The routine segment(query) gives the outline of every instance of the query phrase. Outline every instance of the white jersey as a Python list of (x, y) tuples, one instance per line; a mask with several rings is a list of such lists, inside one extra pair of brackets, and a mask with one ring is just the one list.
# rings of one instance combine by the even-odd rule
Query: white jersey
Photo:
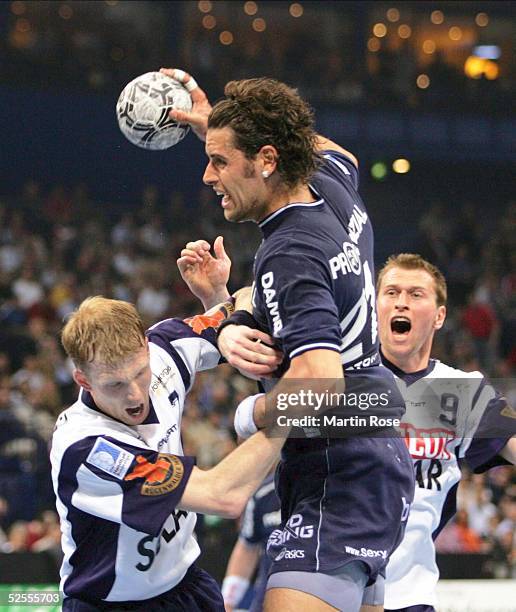
[(53, 437), (51, 453), (52, 477), (61, 523), (64, 558), (61, 569), (61, 589), (65, 595), (93, 600), (126, 601), (147, 599), (168, 591), (180, 582), (200, 551), (193, 534), (197, 514), (175, 509), (193, 468), (194, 458), (182, 456), (180, 428), (185, 396), (192, 384), (196, 372), (217, 365), (221, 356), (216, 347), (215, 329), (218, 319), (201, 316), (183, 322), (175, 319), (164, 320), (148, 330), (151, 368), (153, 375), (149, 391), (150, 411), (145, 422), (137, 426), (129, 426), (106, 415), (97, 408), (91, 395), (83, 389), (76, 403), (59, 416)]
[(456, 492), (461, 475), (458, 461), (463, 458), (475, 472), (479, 472), (504, 462), (497, 454), (515, 432), (515, 414), (507, 406), (504, 398), (493, 389), (480, 372), (467, 373), (434, 360), (430, 361), (428, 368), (420, 372), (409, 374), (404, 373), (384, 359), (384, 364), (394, 372), (406, 404), (406, 412), (402, 420), (402, 427), (413, 460), (416, 480), (416, 489), (403, 540), (391, 557), (387, 567), (385, 598), (385, 610), (393, 610), (419, 604), (436, 605), (435, 587), (439, 576), (435, 558), (434, 540), (443, 526), (455, 513)]

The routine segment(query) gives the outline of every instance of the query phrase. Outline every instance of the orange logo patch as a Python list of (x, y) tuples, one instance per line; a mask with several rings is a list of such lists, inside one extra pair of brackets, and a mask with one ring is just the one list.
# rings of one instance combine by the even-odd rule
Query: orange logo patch
[(136, 465), (128, 475), (123, 479), (128, 481), (140, 478), (145, 478), (141, 491), (142, 495), (160, 495), (175, 490), (182, 480), (184, 473), (184, 467), (182, 462), (177, 456), (168, 454), (160, 453), (157, 459), (154, 463), (149, 461), (141, 455), (136, 456)]
[(197, 315), (193, 317), (185, 319), (184, 322), (188, 324), (192, 328), (195, 333), (199, 334), (203, 331), (209, 328), (217, 329), (225, 318), (226, 314), (221, 311), (219, 311), (212, 315)]

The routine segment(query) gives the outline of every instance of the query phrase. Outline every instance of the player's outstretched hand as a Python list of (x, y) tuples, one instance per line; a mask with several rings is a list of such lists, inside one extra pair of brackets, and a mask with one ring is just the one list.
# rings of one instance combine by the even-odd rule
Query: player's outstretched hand
[(278, 350), (272, 347), (274, 339), (262, 331), (242, 325), (228, 325), (220, 333), (218, 339), (219, 350), (231, 365), (236, 368), (245, 376), (253, 379), (270, 378), (283, 360), (283, 354)]
[(180, 258), (176, 261), (182, 277), (194, 295), (200, 299), (207, 310), (215, 305), (228, 299), (229, 295), (227, 288), (231, 266), (231, 261), (224, 248), (223, 237), (218, 235), (213, 245), (214, 256), (210, 254), (211, 245), (205, 240), (190, 242), (182, 249)]
[(180, 69), (176, 68), (161, 68), (160, 72), (182, 83), (188, 90), (191, 96), (193, 104), (191, 112), (187, 112), (175, 110), (169, 112), (170, 117), (179, 122), (188, 124), (196, 135), (204, 142), (206, 139), (207, 125), (208, 117), (212, 108), (204, 91), (198, 85), (195, 80), (191, 75)]

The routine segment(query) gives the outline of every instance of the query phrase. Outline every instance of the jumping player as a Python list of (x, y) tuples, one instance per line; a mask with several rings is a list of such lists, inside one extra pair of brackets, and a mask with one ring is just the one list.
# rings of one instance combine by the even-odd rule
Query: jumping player
[[(375, 404), (375, 416), (393, 420), (402, 416), (404, 404), (391, 373), (380, 364), (377, 333), (373, 276), (373, 234), (369, 217), (358, 194), (358, 171), (355, 157), (335, 143), (314, 133), (312, 113), (307, 104), (290, 87), (268, 78), (229, 82), (225, 89), (226, 97), (211, 108), (206, 96), (189, 75), (175, 69), (162, 70), (187, 85), (194, 101), (192, 113), (171, 111), (171, 117), (190, 124), (198, 136), (205, 141), (209, 162), (203, 178), (222, 198), (221, 205), (227, 220), (238, 222), (250, 220), (259, 223), (264, 239), (256, 255), (253, 313), (262, 330), (269, 331), (286, 357), (280, 381), (269, 393), (250, 398), (239, 406), (235, 421), (238, 434), (245, 436), (276, 421), (278, 400), (293, 381), (304, 381), (312, 393), (346, 386), (346, 395), (389, 398), (381, 405)], [(269, 538), (268, 553), (273, 559), (264, 610), (359, 610), (361, 602), (382, 605), (383, 593), (364, 592), (383, 572), (389, 556), (399, 543), (414, 490), (412, 468), (407, 449), (392, 428), (367, 423), (359, 429), (312, 427), (299, 431), (300, 437), (287, 440), (277, 477), (283, 524)], [(344, 418), (356, 416), (357, 408), (325, 405), (322, 409)], [(232, 365), (231, 341), (224, 338), (231, 325), (219, 337), (219, 346)], [(289, 415), (306, 414), (306, 406), (299, 411), (290, 404)]]
[(447, 287), (443, 275), (436, 267), (415, 254), (400, 254), (389, 259), (378, 275), (377, 290), (377, 308), (383, 362), (397, 377), (406, 402), (406, 412), (401, 424), (413, 459), (416, 481), (416, 491), (404, 538), (390, 560), (387, 569), (385, 608), (392, 611), (431, 612), (436, 604), (435, 589), (439, 575), (436, 563), (434, 541), (442, 528), (455, 512), (456, 493), (461, 474), (458, 459), (463, 459), (475, 473), (479, 473), (507, 461), (515, 463), (516, 454), (516, 412), (506, 404), (505, 398), (492, 387), (480, 372), (464, 372), (430, 358), (434, 334), (445, 322)]

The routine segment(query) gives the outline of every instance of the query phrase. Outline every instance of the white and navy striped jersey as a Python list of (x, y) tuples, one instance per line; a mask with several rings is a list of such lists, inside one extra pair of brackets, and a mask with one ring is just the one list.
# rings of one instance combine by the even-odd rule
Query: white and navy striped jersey
[(416, 480), (416, 491), (402, 542), (392, 555), (387, 567), (385, 601), (385, 609), (397, 609), (419, 604), (436, 605), (435, 589), (439, 575), (436, 563), (434, 541), (440, 531), (456, 511), (456, 494), (461, 475), (459, 460), (463, 460), (477, 473), (506, 462), (497, 455), (511, 436), (516, 434), (516, 420), (504, 397), (489, 384), (480, 372), (467, 373), (431, 359), (427, 369), (407, 375), (384, 358), (384, 363), (395, 374), (406, 403), (406, 412), (402, 420), (402, 426), (413, 461)]
[(66, 596), (74, 596), (91, 600), (126, 601), (147, 599), (167, 591), (179, 583), (200, 552), (193, 534), (197, 515), (176, 508), (194, 465), (194, 458), (182, 456), (180, 428), (185, 396), (191, 387), (196, 372), (216, 366), (220, 358), (216, 345), (215, 329), (222, 318), (201, 316), (185, 321), (169, 319), (156, 324), (147, 331), (152, 379), (149, 390), (150, 410), (148, 417), (140, 426), (129, 426), (100, 412), (88, 391), (81, 390), (78, 400), (58, 418), (51, 448), (52, 477), (61, 523), (64, 560), (61, 569), (61, 588)]

